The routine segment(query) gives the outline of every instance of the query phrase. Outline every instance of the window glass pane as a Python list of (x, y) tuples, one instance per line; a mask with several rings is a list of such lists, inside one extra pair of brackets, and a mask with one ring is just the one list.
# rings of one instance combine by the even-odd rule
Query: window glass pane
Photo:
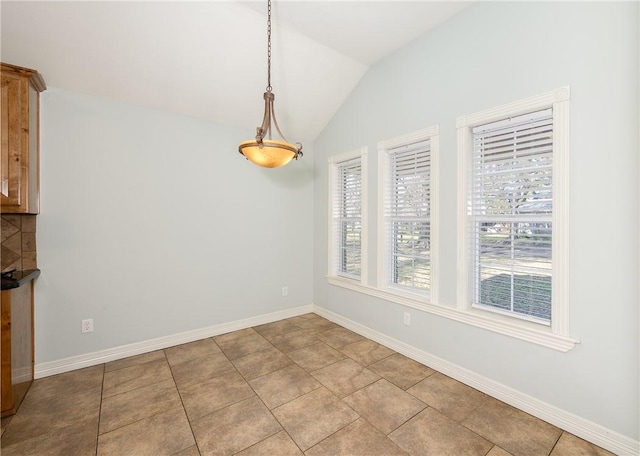
[(477, 260), (478, 282), (476, 300), (479, 304), (550, 321), (551, 315), (551, 280), (552, 276), (551, 247), (551, 223), (492, 223), (479, 224), (477, 242)]
[(478, 305), (513, 314), (549, 322), (551, 318), (552, 244), (552, 225), (551, 220), (553, 208), (552, 187), (553, 118), (550, 109), (474, 128), (474, 155), (472, 171), (471, 220), (475, 276), (474, 302)]
[(361, 218), (362, 184), (362, 173), (361, 160), (360, 157), (336, 164), (337, 181), (334, 190), (334, 205), (333, 209), (334, 219), (334, 237), (337, 247), (336, 269), (338, 274), (356, 278), (360, 276), (361, 270), (361, 237), (362, 233)]
[(385, 209), (387, 227), (390, 238), (390, 283), (401, 288), (407, 288), (411, 291), (426, 292), (430, 290), (430, 193), (430, 142), (426, 140), (389, 150), (390, 168), (390, 176), (388, 204)]
[(342, 221), (341, 237), (342, 241), (341, 248), (342, 254), (340, 260), (340, 270), (349, 274), (356, 275), (360, 275), (361, 241), (361, 226), (359, 221)]

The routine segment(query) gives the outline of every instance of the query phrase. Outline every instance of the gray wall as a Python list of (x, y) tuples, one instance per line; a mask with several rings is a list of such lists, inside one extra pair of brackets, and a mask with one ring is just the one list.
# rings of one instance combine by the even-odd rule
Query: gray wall
[[(38, 217), (38, 263), (43, 272), (36, 286), (36, 363), (43, 363), (279, 311), (312, 303), (312, 162), (306, 158), (284, 169), (266, 170), (247, 162), (237, 152), (238, 143), (256, 134), (178, 115), (146, 109), (49, 87), (42, 95), (41, 213)], [(93, 317), (95, 332), (81, 335), (80, 320)], [(282, 298), (281, 287), (288, 286), (290, 295)], [(312, 155), (311, 144), (304, 148)]]
[[(512, 2), (480, 2), (373, 67), (314, 144), (315, 187), (314, 200), (314, 303), (354, 321), (528, 395), (636, 440), (639, 436), (639, 395), (638, 234), (639, 120), (638, 3)], [(565, 85), (571, 85), (570, 246), (570, 335), (582, 343), (566, 354), (412, 309), (411, 327), (402, 325), (403, 306), (327, 284), (327, 157), (363, 146), (369, 146), (370, 283), (375, 283), (377, 199), (377, 142), (436, 124), (440, 125), (440, 305), (456, 307), (457, 192), (456, 117), (556, 89)]]

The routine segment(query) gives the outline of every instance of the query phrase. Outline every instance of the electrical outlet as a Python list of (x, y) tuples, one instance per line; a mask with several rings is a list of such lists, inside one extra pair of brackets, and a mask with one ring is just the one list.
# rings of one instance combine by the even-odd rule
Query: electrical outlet
[(93, 332), (94, 329), (93, 324), (93, 319), (86, 319), (81, 321), (81, 331), (82, 333), (86, 333)]
[(404, 312), (404, 324), (408, 326), (411, 324), (411, 316), (409, 312)]
[(282, 288), (282, 296), (284, 297), (288, 296), (288, 286), (287, 288), (286, 286)]

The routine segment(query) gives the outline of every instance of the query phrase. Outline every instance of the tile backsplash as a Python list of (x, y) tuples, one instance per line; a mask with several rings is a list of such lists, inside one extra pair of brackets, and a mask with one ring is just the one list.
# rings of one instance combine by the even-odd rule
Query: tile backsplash
[(1, 217), (1, 250), (0, 255), (2, 272), (14, 269), (19, 270), (37, 269), (36, 241), (36, 215), (3, 214)]

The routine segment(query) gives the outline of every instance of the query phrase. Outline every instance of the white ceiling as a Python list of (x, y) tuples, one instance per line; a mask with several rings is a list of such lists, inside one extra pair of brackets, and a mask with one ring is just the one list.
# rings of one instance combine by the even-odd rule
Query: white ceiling
[[(262, 94), (266, 85), (266, 2), (224, 1), (51, 2), (11, 1), (1, 0), (1, 61), (39, 70), (49, 86), (80, 92), (205, 119), (232, 126), (253, 129), (262, 121), (263, 107)], [(370, 66), (465, 8), (471, 1), (412, 1), (275, 1), (272, 9), (273, 29), (272, 85), (276, 100), (276, 112), (280, 126), (289, 141), (311, 141), (315, 139)]]

